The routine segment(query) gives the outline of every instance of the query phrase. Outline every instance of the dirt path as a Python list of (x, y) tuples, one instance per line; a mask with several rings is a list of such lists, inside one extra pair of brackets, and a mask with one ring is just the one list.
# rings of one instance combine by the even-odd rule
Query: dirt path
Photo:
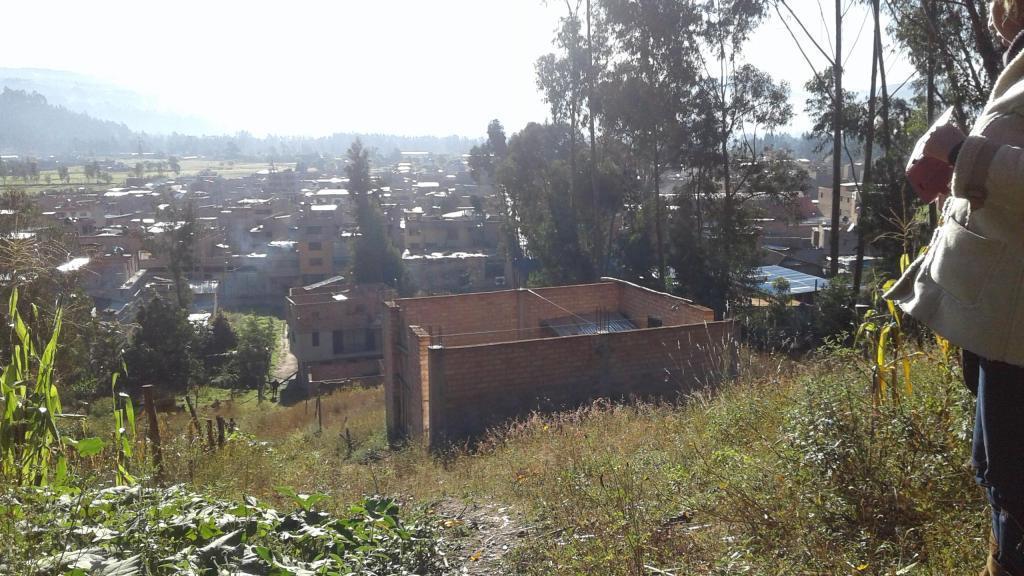
[(273, 373), (273, 377), (280, 381), (286, 378), (296, 372), (298, 366), (296, 357), (290, 351), (290, 343), (287, 334), (287, 327), (286, 325), (280, 337), (279, 345), (282, 352), (281, 359), (275, 367)]
[(466, 503), (455, 500), (445, 500), (434, 506), (434, 511), (443, 518), (445, 523), (456, 531), (462, 530), (463, 536), (452, 539), (452, 549), (450, 558), (459, 566), (456, 573), (470, 576), (498, 576), (502, 574), (502, 562), (505, 556), (516, 547), (521, 540), (530, 534), (531, 528), (520, 515), (509, 507), (487, 504)]

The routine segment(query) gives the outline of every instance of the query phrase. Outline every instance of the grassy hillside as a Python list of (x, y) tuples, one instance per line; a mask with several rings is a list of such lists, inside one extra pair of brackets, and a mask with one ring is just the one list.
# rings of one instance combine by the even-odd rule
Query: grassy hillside
[[(481, 445), (434, 457), (413, 446), (394, 452), (386, 450), (382, 391), (378, 388), (341, 391), (324, 399), (324, 431), (319, 434), (312, 403), (283, 408), (242, 398), (218, 404), (216, 411), (237, 418), (242, 432), (222, 451), (208, 454), (179, 435), (168, 463), (172, 479), (227, 499), (249, 494), (275, 501), (278, 485), (330, 496), (324, 505), (337, 511), (368, 494), (392, 494), (407, 503), (434, 505), (439, 511), (476, 505), (507, 506), (516, 518), (502, 563), (509, 574), (954, 574), (970, 572), (981, 559), (987, 521), (980, 491), (972, 484), (967, 466), (971, 399), (952, 371), (933, 355), (919, 357), (913, 367), (912, 393), (901, 386), (900, 399), (872, 405), (868, 366), (849, 352), (836, 350), (799, 364), (779, 358), (749, 355), (742, 378), (715, 394), (692, 397), (686, 405), (593, 406), (571, 413), (530, 419), (491, 434)], [(486, 561), (487, 548), (469, 543), (462, 558), (470, 564)], [(167, 419), (166, 428), (184, 430), (183, 416)]]

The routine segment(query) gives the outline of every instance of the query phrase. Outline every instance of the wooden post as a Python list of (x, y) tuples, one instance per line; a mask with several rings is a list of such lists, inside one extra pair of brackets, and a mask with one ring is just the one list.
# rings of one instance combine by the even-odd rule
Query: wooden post
[(841, 183), (843, 132), (843, 111), (844, 107), (843, 90), (843, 74), (842, 29), (843, 16), (841, 0), (836, 0), (836, 28), (835, 51), (833, 71), (834, 75), (833, 132), (833, 182), (830, 239), (830, 261), (828, 277), (833, 278), (839, 274), (839, 257), (841, 201)]
[(215, 445), (214, 443), (213, 426), (212, 428), (213, 423), (212, 419), (208, 418), (205, 420), (206, 424), (207, 441), (209, 449), (213, 449)]
[(163, 477), (162, 449), (154, 398), (153, 389), (151, 385), (143, 385), (143, 389), (145, 408), (148, 418), (147, 438), (152, 447), (152, 455), (155, 468), (157, 481), (161, 481)]
[(192, 424), (194, 425), (196, 434), (201, 436), (202, 430), (200, 423), (197, 416), (197, 414), (191, 398), (186, 392), (185, 397), (186, 405), (189, 411), (191, 418)]
[(223, 417), (217, 415), (216, 419), (217, 425), (217, 439), (218, 447), (222, 448), (224, 446), (226, 438), (226, 423)]
[(321, 387), (318, 383), (317, 389), (317, 393), (315, 406), (316, 408), (316, 416), (318, 424), (318, 433), (322, 433), (323, 428), (322, 421), (321, 391)]

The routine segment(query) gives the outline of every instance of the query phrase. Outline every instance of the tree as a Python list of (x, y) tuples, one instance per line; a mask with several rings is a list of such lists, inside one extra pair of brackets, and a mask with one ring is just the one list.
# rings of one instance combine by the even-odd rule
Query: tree
[(655, 251), (657, 255), (657, 274), (661, 290), (668, 287), (666, 217), (664, 205), (662, 176), (667, 167), (678, 162), (678, 136), (682, 128), (680, 119), (692, 115), (691, 96), (698, 77), (700, 63), (693, 41), (700, 32), (701, 14), (697, 3), (678, 0), (663, 2), (630, 2), (623, 0), (602, 0), (602, 4), (610, 34), (618, 47), (612, 59), (618, 63), (602, 86), (601, 103), (604, 114), (605, 130), (622, 138), (637, 158), (635, 171), (647, 192), (643, 210), (653, 213), (634, 220), (653, 227)]
[(348, 150), (346, 172), (349, 179), (348, 187), (356, 202), (356, 218), (360, 234), (356, 241), (352, 267), (352, 276), (355, 282), (363, 284), (382, 283), (402, 291), (408, 287), (405, 271), (400, 255), (393, 245), (386, 230), (384, 217), (377, 202), (378, 194), (371, 194), (373, 183), (370, 177), (369, 151), (364, 148), (358, 137)]
[(933, 73), (939, 77), (938, 98), (943, 105), (955, 107), (959, 122), (965, 125), (983, 107), (1002, 68), (998, 45), (989, 31), (989, 0), (964, 0), (956, 2), (940, 2), (936, 0), (910, 0), (901, 2), (886, 2), (892, 22), (890, 30), (908, 58), (923, 77)]
[[(50, 336), (57, 310), (62, 309), (63, 338), (55, 362), (55, 375), (57, 383), (75, 391), (76, 395), (89, 395), (99, 380), (109, 379), (110, 374), (118, 369), (122, 339), (117, 323), (108, 323), (96, 317), (92, 300), (83, 290), (79, 273), (65, 273), (57, 270), (57, 266), (65, 262), (77, 239), (61, 226), (48, 226), (30, 195), (23, 190), (8, 189), (0, 193), (0, 210), (14, 212), (14, 218), (0, 218), (0, 292), (0, 299), (8, 301), (14, 288), (19, 292), (19, 313), (32, 332), (44, 343)], [(9, 355), (11, 339), (0, 338), (0, 356)], [(0, 308), (0, 323), (9, 324), (7, 307)], [(35, 232), (29, 237), (11, 236), (11, 232), (22, 232), (28, 230)]]
[(144, 162), (136, 162), (133, 172), (137, 178), (141, 178), (145, 174), (146, 168)]
[[(506, 159), (508, 152), (508, 145), (504, 128), (499, 120), (493, 119), (487, 127), (487, 140), (482, 144), (474, 146), (471, 150), (468, 162), (471, 176), (475, 182), (494, 186), (503, 218), (504, 248), (506, 255), (514, 270), (518, 270), (524, 258), (524, 252), (522, 244), (518, 216), (514, 202), (507, 189), (497, 181), (497, 169)], [(520, 288), (519, 273), (514, 273), (513, 278), (513, 287)]]
[(573, 150), (569, 127), (563, 124), (543, 125), (532, 123), (509, 139), (507, 154), (496, 170), (496, 177), (499, 187), (504, 190), (516, 225), (526, 240), (530, 256), (540, 262), (540, 282), (558, 284), (584, 281), (594, 278), (594, 263), (581, 245), (577, 213), (571, 200), (570, 183), (574, 176), (569, 159)]
[(86, 180), (95, 180), (98, 171), (97, 166), (95, 162), (91, 162), (85, 164), (83, 168)]
[(238, 340), (229, 320), (223, 313), (218, 313), (213, 319), (211, 327), (211, 335), (207, 350), (207, 354), (223, 354), (233, 349), (237, 346)]
[(27, 175), (30, 180), (34, 182), (38, 182), (40, 175), (37, 159), (31, 158), (26, 160)]
[(196, 217), (194, 204), (190, 201), (181, 208), (176, 208), (172, 205), (169, 211), (169, 215), (172, 219), (173, 229), (162, 233), (158, 243), (168, 256), (168, 270), (174, 283), (175, 299), (178, 306), (186, 310), (191, 300), (191, 288), (189, 282), (189, 276), (196, 263), (195, 251), (198, 238), (198, 225)]
[(70, 183), (70, 171), (66, 165), (60, 165), (58, 168), (58, 176), (61, 182), (68, 184)]
[(137, 327), (132, 337), (131, 343), (125, 353), (128, 380), (136, 388), (147, 384), (155, 386), (168, 393), (178, 393), (188, 390), (193, 341), (195, 333), (187, 317), (187, 311), (159, 296), (154, 295), (139, 310), (136, 317)]
[[(607, 261), (606, 247), (603, 239), (605, 223), (613, 221), (620, 206), (612, 206), (610, 214), (602, 200), (599, 172), (599, 156), (596, 133), (600, 77), (609, 53), (607, 30), (600, 12), (596, 13), (589, 0), (585, 4), (586, 13), (581, 17), (582, 2), (566, 2), (567, 14), (562, 18), (560, 27), (555, 37), (555, 44), (559, 51), (541, 57), (536, 64), (538, 86), (551, 108), (552, 121), (566, 125), (569, 139), (568, 164), (570, 177), (568, 195), (569, 205), (576, 215), (580, 246), (593, 263), (594, 273), (604, 268)], [(581, 149), (582, 129), (589, 132), (589, 149), (586, 153)]]
[(168, 159), (168, 163), (170, 170), (174, 173), (176, 177), (180, 175), (181, 169), (180, 162), (177, 157), (172, 155)]
[(260, 389), (265, 385), (271, 368), (272, 354), (277, 336), (269, 319), (258, 319), (250, 314), (244, 320), (238, 332), (238, 341), (233, 362), (234, 368), (238, 376), (238, 386), (247, 389)]

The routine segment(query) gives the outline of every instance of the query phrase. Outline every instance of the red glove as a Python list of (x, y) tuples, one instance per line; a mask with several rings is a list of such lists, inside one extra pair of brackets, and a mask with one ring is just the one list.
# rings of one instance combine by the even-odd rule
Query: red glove
[(906, 169), (906, 175), (912, 187), (920, 199), (926, 203), (932, 203), (940, 195), (949, 193), (954, 167), (946, 162), (929, 156), (911, 160)]
[(965, 137), (962, 131), (953, 124), (953, 109), (949, 108), (942, 114), (917, 143), (906, 168), (906, 175), (913, 189), (924, 202), (930, 203), (936, 200), (939, 196), (950, 192), (950, 185), (954, 170), (953, 161), (950, 157), (952, 150), (957, 149)]

